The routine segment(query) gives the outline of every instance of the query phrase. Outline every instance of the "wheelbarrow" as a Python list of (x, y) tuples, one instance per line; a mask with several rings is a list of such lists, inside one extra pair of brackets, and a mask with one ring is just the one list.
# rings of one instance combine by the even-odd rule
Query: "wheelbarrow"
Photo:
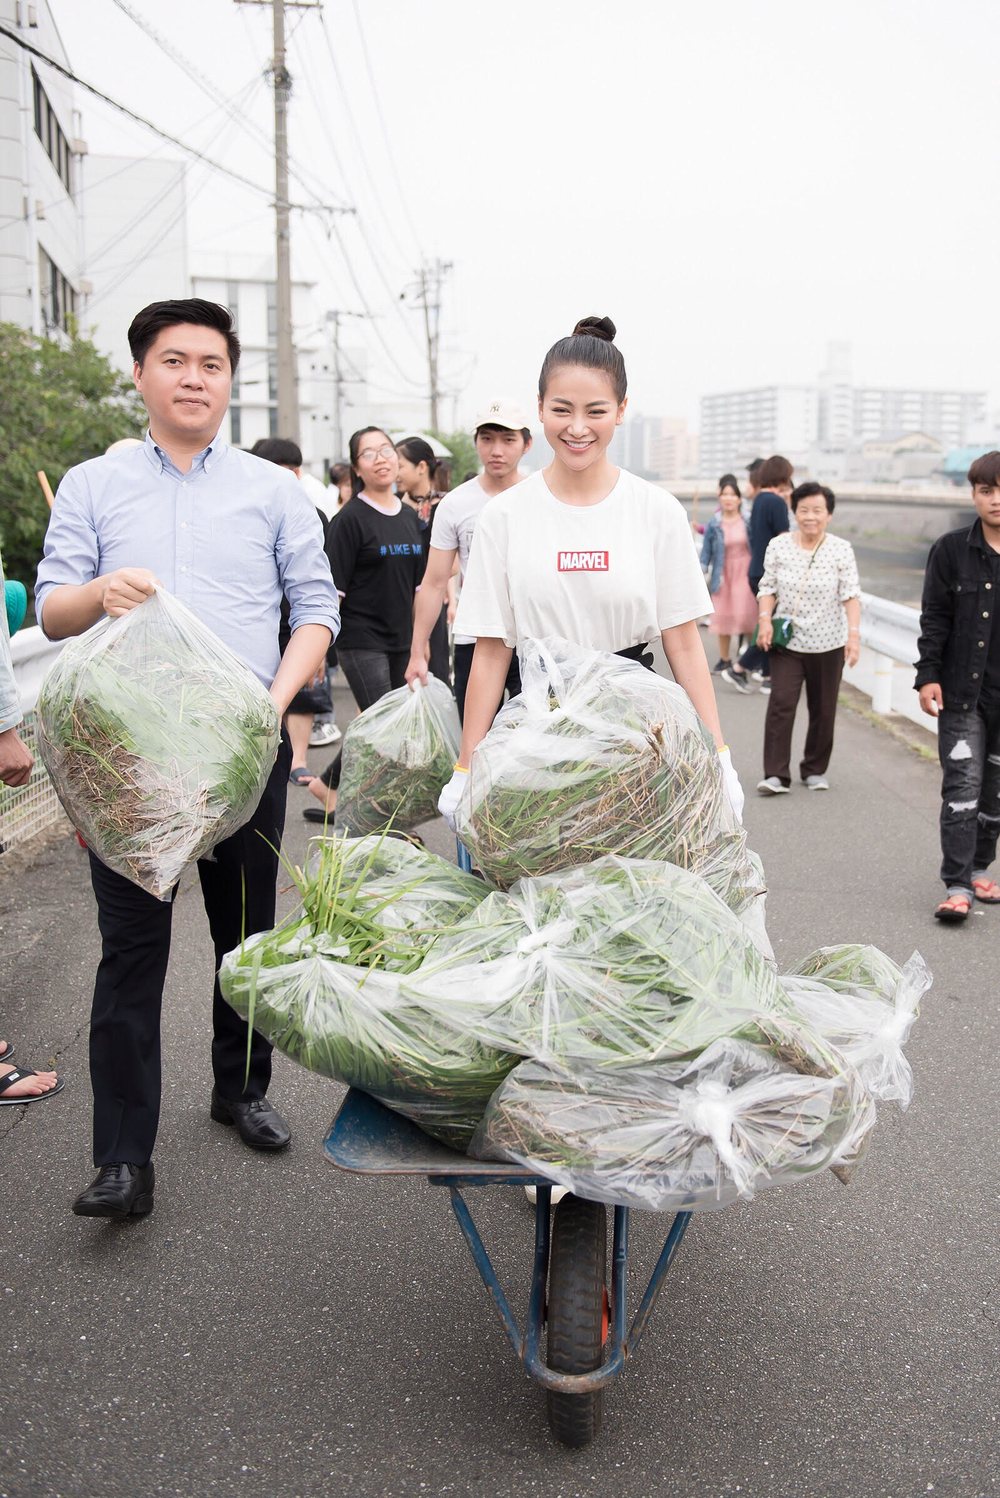
[[(550, 1427), (558, 1440), (571, 1447), (585, 1447), (597, 1434), (602, 1422), (604, 1389), (617, 1378), (637, 1351), (665, 1279), (692, 1215), (680, 1210), (673, 1218), (661, 1252), (630, 1327), (627, 1323), (627, 1280), (629, 1237), (629, 1208), (614, 1206), (610, 1298), (607, 1289), (607, 1226), (605, 1205), (568, 1194), (551, 1210), (551, 1182), (517, 1165), (474, 1160), (437, 1142), (418, 1127), (363, 1092), (350, 1089), (324, 1141), (324, 1155), (341, 1170), (370, 1175), (425, 1175), (429, 1185), (448, 1188), (456, 1219), (513, 1350), (532, 1379), (546, 1389)], [(498, 1185), (536, 1188), (534, 1259), (525, 1326), (521, 1332), (463, 1195), (467, 1188)]]

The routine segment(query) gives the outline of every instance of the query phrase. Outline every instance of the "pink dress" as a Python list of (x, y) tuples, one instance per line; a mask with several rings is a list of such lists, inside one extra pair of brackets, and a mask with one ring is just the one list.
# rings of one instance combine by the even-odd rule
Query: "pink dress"
[(758, 609), (757, 602), (748, 582), (748, 573), (751, 553), (745, 523), (738, 515), (730, 519), (721, 519), (725, 545), (725, 555), (722, 579), (718, 591), (713, 596), (715, 611), (708, 628), (715, 633), (732, 635), (751, 634), (756, 625)]

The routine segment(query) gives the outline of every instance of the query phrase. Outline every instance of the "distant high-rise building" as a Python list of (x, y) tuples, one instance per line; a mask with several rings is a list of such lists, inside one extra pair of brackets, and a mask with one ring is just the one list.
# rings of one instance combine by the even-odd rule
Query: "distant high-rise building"
[(608, 453), (612, 461), (641, 476), (674, 484), (690, 471), (697, 472), (699, 440), (697, 434), (688, 433), (686, 418), (649, 417), (638, 415), (625, 421), (616, 434)]
[(964, 444), (967, 432), (986, 417), (986, 392), (872, 388), (853, 384), (849, 344), (845, 343), (830, 343), (825, 367), (814, 386), (775, 385), (702, 397), (701, 408), (701, 473), (715, 476), (746, 457), (771, 453), (804, 454), (817, 442), (828, 450), (843, 449), (890, 435), (921, 432), (949, 447)]
[(815, 387), (791, 385), (773, 385), (755, 389), (705, 396), (701, 402), (700, 472), (715, 479), (741, 461), (778, 452), (797, 453), (805, 451), (816, 436), (818, 420), (818, 392)]

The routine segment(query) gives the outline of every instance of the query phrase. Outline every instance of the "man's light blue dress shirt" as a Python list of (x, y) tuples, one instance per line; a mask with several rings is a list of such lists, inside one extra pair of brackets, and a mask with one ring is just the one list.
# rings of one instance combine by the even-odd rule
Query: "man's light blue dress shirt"
[(188, 473), (183, 475), (147, 432), (144, 445), (90, 460), (69, 470), (57, 489), (35, 588), (36, 616), (45, 630), (45, 601), (55, 586), (83, 584), (121, 567), (147, 567), (269, 687), (279, 667), (278, 629), (282, 593), (289, 598), (291, 631), (310, 622), (328, 627), (335, 638), (339, 630), (339, 609), (318, 515), (305, 490), (291, 472), (216, 440), (196, 456)]

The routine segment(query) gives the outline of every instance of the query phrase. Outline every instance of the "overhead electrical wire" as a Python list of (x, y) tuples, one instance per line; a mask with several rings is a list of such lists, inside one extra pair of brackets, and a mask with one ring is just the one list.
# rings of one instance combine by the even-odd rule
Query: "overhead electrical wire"
[(234, 180), (257, 193), (262, 193), (273, 201), (273, 190), (216, 161), (181, 139), (161, 129), (150, 121), (97, 88), (1, 24), (0, 34), (68, 79), (148, 130), (199, 160), (215, 171)]
[[(371, 263), (385, 291), (389, 306), (399, 318), (401, 324), (419, 354), (423, 355), (424, 350), (419, 338), (408, 319), (404, 316), (399, 304), (400, 294), (391, 284), (366, 227), (364, 215), (359, 211), (353, 216)], [(351, 197), (356, 197), (344, 170), (336, 144), (331, 134), (320, 102), (319, 91), (310, 69), (310, 60), (307, 53), (301, 53), (300, 58), (307, 87), (336, 166)], [(370, 170), (359, 148), (359, 155), (371, 181)], [(342, 89), (342, 81), (338, 74), (338, 84)]]
[[(222, 90), (193, 63), (171, 42), (160, 33), (125, 0), (111, 1), (180, 69), (210, 98), (220, 107), (225, 108), (236, 123), (270, 153), (273, 147), (272, 137), (251, 118), (246, 117), (234, 109)], [(307, 179), (311, 177), (325, 191), (327, 186), (320, 177), (306, 168), (295, 158), (289, 155), (289, 170), (316, 200), (318, 207), (344, 207), (340, 204), (327, 205)], [(295, 36), (304, 14), (290, 34), (289, 41)]]
[[(353, 12), (368, 75), (373, 100), (378, 117), (390, 168), (404, 213), (420, 253), (421, 260), (425, 259), (421, 243), (420, 236), (414, 223), (396, 163), (389, 133), (382, 107), (379, 89), (369, 52), (358, 0), (352, 0)], [(323, 23), (325, 29), (325, 17)]]

